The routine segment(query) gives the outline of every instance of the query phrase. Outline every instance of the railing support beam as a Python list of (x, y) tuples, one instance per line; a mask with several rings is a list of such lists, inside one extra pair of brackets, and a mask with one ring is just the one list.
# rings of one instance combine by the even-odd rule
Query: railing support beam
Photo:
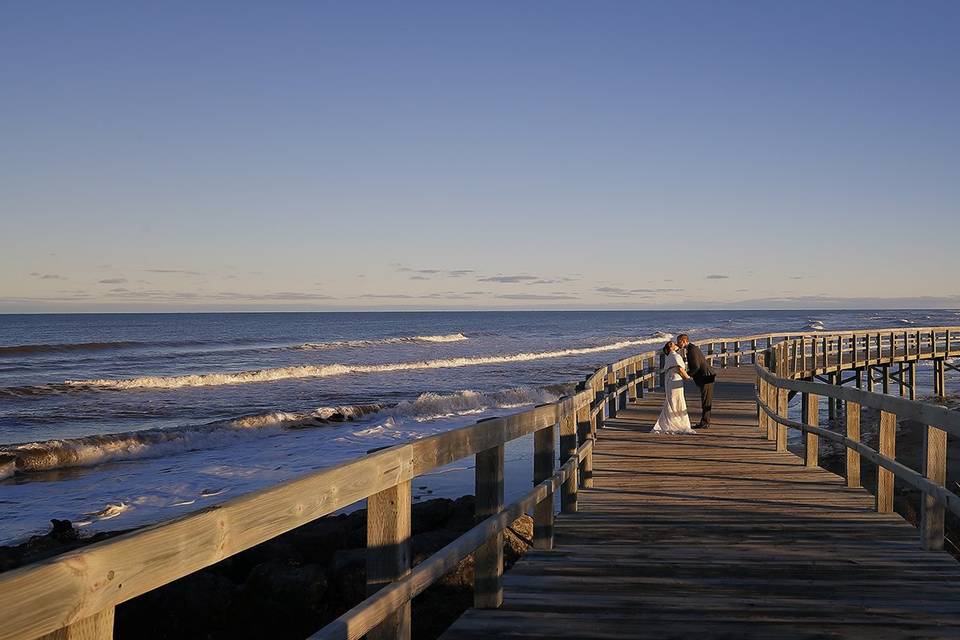
[[(860, 453), (854, 449), (846, 448), (846, 475), (847, 487), (853, 488), (857, 488), (861, 486), (861, 466)], [(855, 441), (860, 441), (860, 428), (861, 404), (853, 402), (848, 402), (845, 418), (846, 426), (846, 437)]]
[[(551, 477), (554, 472), (556, 453), (556, 424), (538, 431), (534, 435), (534, 485), (538, 484)], [(554, 493), (550, 492), (548, 496), (538, 503), (534, 510), (534, 535), (533, 546), (538, 549), (549, 550), (553, 548), (554, 540), (554, 522), (555, 504)]]
[[(371, 595), (388, 584), (407, 575), (411, 567), (410, 545), (412, 496), (411, 481), (407, 480), (369, 497), (367, 516), (367, 595)], [(370, 640), (408, 640), (411, 636), (411, 607), (409, 601), (390, 614), (366, 636)]]
[[(927, 426), (924, 443), (924, 476), (929, 480), (941, 486), (945, 486), (947, 469), (947, 435), (945, 431), (932, 426)], [(945, 510), (943, 504), (939, 503), (932, 495), (924, 493), (921, 518), (921, 538), (924, 549), (939, 550), (944, 548), (944, 522)]]
[[(810, 426), (819, 426), (819, 396), (813, 394), (803, 393), (803, 399), (806, 417), (804, 423)], [(819, 463), (819, 439), (817, 434), (807, 432), (805, 435), (805, 466), (810, 467), (816, 467)]]
[[(560, 465), (564, 464), (571, 458), (577, 455), (577, 441), (576, 422), (569, 399), (565, 398), (560, 401), (560, 418), (559, 422), (560, 434)], [(561, 513), (575, 513), (577, 508), (578, 474), (575, 472), (570, 474), (561, 487)]]
[[(878, 466), (877, 473), (876, 508), (878, 513), (891, 513), (893, 509), (894, 487), (894, 473), (888, 469)], [(890, 459), (895, 459), (896, 415), (885, 411), (881, 411), (879, 430), (879, 454)]]
[[(503, 602), (502, 580), (503, 564), (503, 532), (499, 531), (474, 551), (475, 574), (474, 587), (474, 607), (479, 609), (498, 608)], [(478, 521), (497, 513), (503, 508), (504, 492), (504, 444), (476, 453), (476, 500), (475, 513)]]

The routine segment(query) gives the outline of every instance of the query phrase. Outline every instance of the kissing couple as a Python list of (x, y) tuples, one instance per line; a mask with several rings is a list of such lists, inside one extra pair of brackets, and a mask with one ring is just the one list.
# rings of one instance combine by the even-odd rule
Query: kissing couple
[[(713, 391), (715, 373), (698, 347), (690, 342), (688, 334), (680, 334), (675, 342), (667, 341), (662, 350), (665, 357), (662, 369), (664, 376), (664, 400), (662, 410), (651, 432), (661, 434), (692, 434), (698, 432), (694, 429), (710, 428)], [(691, 427), (684, 392), (684, 381), (692, 379), (700, 390), (701, 402), (701, 422), (695, 427)]]

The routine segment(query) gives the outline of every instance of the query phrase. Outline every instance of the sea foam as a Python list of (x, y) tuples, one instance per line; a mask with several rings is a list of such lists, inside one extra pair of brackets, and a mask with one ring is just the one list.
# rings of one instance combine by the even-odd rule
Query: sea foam
[(172, 389), (185, 387), (216, 386), (266, 382), (302, 378), (322, 378), (349, 374), (380, 373), (415, 370), (465, 367), (505, 363), (532, 361), (620, 350), (635, 346), (657, 343), (669, 338), (671, 334), (659, 334), (646, 338), (626, 340), (595, 346), (547, 351), (518, 353), (503, 355), (471, 356), (379, 364), (344, 364), (302, 365), (235, 372), (195, 374), (175, 376), (148, 376), (125, 379), (103, 379), (69, 380), (63, 383), (70, 387), (84, 389), (90, 388), (120, 390), (139, 389)]
[(342, 348), (359, 348), (373, 346), (402, 344), (433, 343), (448, 343), (465, 341), (469, 338), (461, 333), (452, 334), (398, 337), (391, 337), (376, 339), (353, 340), (312, 343), (305, 343), (294, 348), (304, 350), (316, 350)]
[(555, 401), (559, 396), (558, 390), (522, 387), (483, 393), (469, 389), (450, 394), (425, 393), (413, 400), (392, 404), (365, 404), (318, 408), (311, 411), (271, 411), (197, 425), (60, 439), (0, 446), (0, 480), (17, 472), (41, 471), (69, 467), (92, 466), (106, 462), (172, 455), (186, 451), (219, 448), (251, 439), (281, 435), (284, 430), (319, 427), (377, 417), (395, 421), (409, 419), (420, 422), (473, 414), (496, 408), (504, 409)]

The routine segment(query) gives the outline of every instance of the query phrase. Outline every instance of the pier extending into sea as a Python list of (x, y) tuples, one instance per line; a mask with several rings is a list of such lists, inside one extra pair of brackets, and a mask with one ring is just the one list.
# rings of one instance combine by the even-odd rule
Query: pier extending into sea
[[(792, 333), (710, 340), (700, 345), (719, 370), (712, 428), (691, 437), (650, 434), (662, 399), (659, 351), (638, 354), (603, 367), (579, 384), (576, 394), (552, 403), (401, 445), (203, 510), (0, 575), (0, 639), (65, 638), (112, 639), (115, 606), (360, 500), (368, 500), (367, 598), (310, 638), (409, 638), (411, 599), (472, 554), (475, 567), (474, 606), (447, 631), (444, 638), (842, 637), (903, 638), (960, 636), (960, 564), (944, 550), (945, 514), (960, 515), (960, 498), (947, 483), (948, 436), (960, 436), (960, 414), (935, 403), (960, 351), (960, 327)], [(467, 457), (475, 457), (477, 525), (413, 568), (409, 557), (411, 483), (416, 476)], [(533, 434), (535, 487), (518, 501), (504, 505), (504, 444)], [(534, 549), (503, 575), (503, 529), (524, 512), (534, 516)], [(919, 528), (893, 511), (896, 482), (920, 492)], [(897, 453), (898, 427), (921, 430), (922, 453), (914, 466)], [(934, 401), (916, 400), (916, 368), (923, 362), (933, 367)], [(820, 467), (826, 445), (845, 452), (839, 474)], [(695, 393), (687, 393), (693, 417), (699, 412)]]

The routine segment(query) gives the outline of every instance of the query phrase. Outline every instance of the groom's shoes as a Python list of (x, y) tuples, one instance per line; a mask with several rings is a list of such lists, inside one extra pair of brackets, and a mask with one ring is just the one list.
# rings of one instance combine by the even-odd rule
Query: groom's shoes
[(709, 423), (705, 424), (701, 423), (693, 427), (695, 430), (699, 430), (706, 429), (710, 427)]

